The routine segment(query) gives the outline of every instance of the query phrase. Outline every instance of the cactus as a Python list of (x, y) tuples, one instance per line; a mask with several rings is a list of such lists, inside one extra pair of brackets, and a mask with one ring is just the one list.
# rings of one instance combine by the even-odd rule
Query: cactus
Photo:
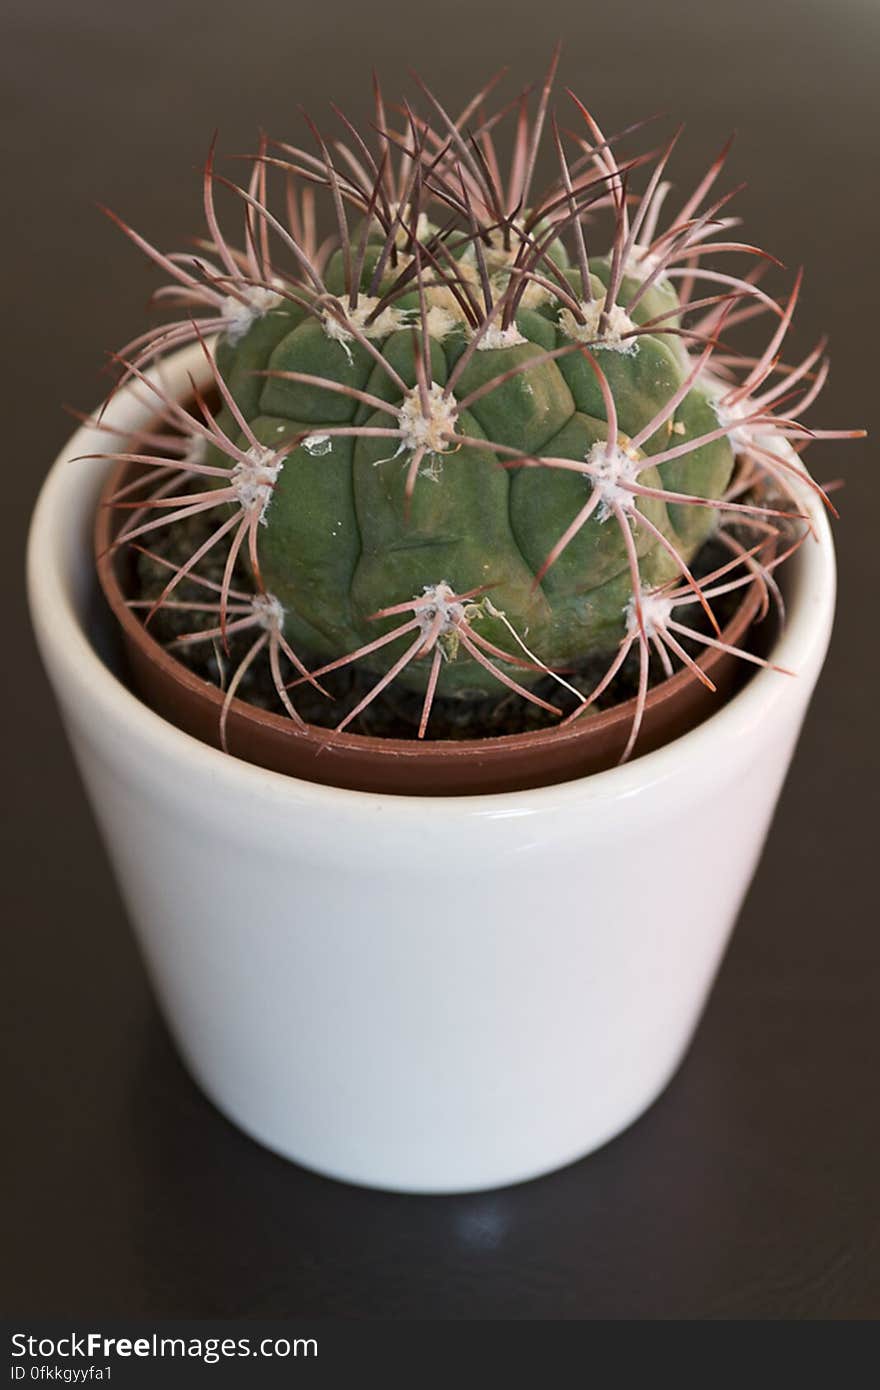
[[(758, 283), (772, 256), (730, 237), (729, 194), (715, 195), (728, 148), (660, 230), (676, 133), (655, 160), (640, 196), (629, 189), (645, 158), (621, 159), (586, 107), (572, 99), (579, 130), (566, 141), (550, 108), (555, 58), (532, 117), (520, 100), (509, 175), (502, 176), (496, 140), (505, 112), (486, 114), (490, 83), (455, 120), (423, 84), (427, 118), (405, 107), (404, 128), (393, 132), (377, 86), (375, 153), (347, 120), (333, 150), (314, 125), (315, 151), (262, 141), (246, 188), (216, 173), (213, 146), (203, 173), (207, 239), (193, 255), (163, 255), (116, 217), (114, 221), (168, 274), (184, 315), (141, 336), (120, 352), (124, 376), (144, 381), (178, 444), (173, 461), (147, 443), (128, 456), (160, 484), (113, 500), (134, 512), (117, 543), (134, 542), (208, 512), (217, 524), (183, 564), (173, 566), (148, 615), (171, 604), (182, 581), (203, 585), (206, 624), (191, 641), (251, 630), (255, 637), (227, 695), (227, 708), (245, 668), (266, 653), (281, 705), (296, 720), (296, 686), (357, 660), (376, 679), (337, 727), (345, 727), (394, 680), (423, 696), (419, 735), (425, 737), (435, 696), (477, 700), (502, 687), (561, 717), (563, 710), (535, 690), (553, 676), (578, 717), (600, 698), (634, 647), (638, 650), (640, 710), (647, 692), (651, 651), (667, 675), (678, 660), (704, 679), (685, 643), (720, 644), (712, 597), (756, 578), (770, 590), (773, 569), (792, 548), (779, 537), (802, 520), (796, 481), (821, 492), (800, 463), (799, 448), (811, 439), (856, 433), (812, 430), (798, 422), (828, 373), (822, 343), (794, 367), (779, 364), (800, 291), (801, 275), (781, 305)], [(202, 343), (220, 407), (213, 409), (198, 391), (192, 408), (167, 400), (147, 367), (163, 353), (193, 340)], [(738, 323), (764, 314), (773, 322), (765, 349), (753, 360), (720, 345), (721, 335)], [(245, 217), (244, 251), (226, 241), (214, 203), (218, 186), (238, 201)], [(588, 696), (565, 679), (586, 658), (607, 658), (607, 673)], [(714, 533), (730, 552), (730, 562), (696, 579), (694, 560)], [(322, 244), (315, 231), (315, 189), (325, 192), (337, 226)], [(538, 157), (547, 133), (558, 175), (536, 193)], [(211, 592), (198, 567), (220, 548), (223, 580)], [(706, 268), (715, 254), (753, 261), (748, 274)], [(270, 177), (286, 185), (283, 217), (268, 206)], [(697, 603), (709, 625), (678, 620), (678, 608)], [(610, 225), (610, 243), (594, 251), (603, 217)], [(254, 591), (239, 588), (243, 564)]]

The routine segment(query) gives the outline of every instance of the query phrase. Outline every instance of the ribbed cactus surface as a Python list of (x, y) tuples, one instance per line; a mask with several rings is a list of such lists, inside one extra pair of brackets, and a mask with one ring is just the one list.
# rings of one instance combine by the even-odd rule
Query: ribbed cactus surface
[[(266, 505), (259, 551), (263, 580), (285, 609), (285, 632), (291, 643), (325, 661), (374, 641), (380, 629), (371, 616), (444, 581), (458, 594), (483, 589), (540, 661), (552, 667), (576, 662), (585, 653), (612, 651), (622, 638), (631, 585), (626, 536), (603, 501), (544, 574), (541, 567), (597, 485), (585, 474), (521, 463), (521, 456), (578, 461), (603, 457), (609, 425), (597, 365), (614, 399), (622, 467), (711, 432), (719, 421), (704, 387), (694, 384), (655, 432), (634, 450), (629, 444), (682, 389), (691, 366), (674, 337), (658, 331), (603, 344), (592, 327), (583, 331), (556, 295), (546, 291), (505, 330), (490, 325), (476, 347), (447, 289), (425, 286), (422, 299), (427, 333), (423, 333), (418, 295), (402, 296), (369, 323), (365, 309), (349, 311), (360, 337), (346, 331), (344, 297), (320, 314), (281, 299), (240, 338), (220, 343), (217, 364), (255, 436), (269, 451), (298, 440), (282, 462)], [(718, 520), (715, 511), (640, 494), (632, 499), (648, 524), (630, 527), (644, 585), (658, 585), (680, 572), (672, 550), (687, 563)], [(643, 488), (720, 499), (733, 473), (734, 453), (724, 437), (634, 475)], [(441, 668), (440, 692), (489, 691), (494, 676), (460, 648)], [(669, 282), (643, 297), (630, 322), (642, 326), (677, 304)], [(480, 630), (492, 643), (510, 645), (503, 621), (484, 613)], [(401, 678), (417, 688), (427, 681), (426, 663), (411, 663)], [(244, 449), (248, 446), (227, 406), (219, 421)], [(591, 276), (591, 304), (601, 306), (606, 289), (598, 273)], [(566, 280), (581, 303), (584, 299), (579, 273), (565, 265)], [(382, 671), (393, 657), (382, 648), (363, 659)], [(414, 477), (410, 471), (416, 451), (423, 451)]]

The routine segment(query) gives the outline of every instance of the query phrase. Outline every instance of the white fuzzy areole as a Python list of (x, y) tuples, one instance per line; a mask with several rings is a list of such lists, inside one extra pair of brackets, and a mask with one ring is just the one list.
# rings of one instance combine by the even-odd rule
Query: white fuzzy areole
[(570, 309), (563, 307), (559, 315), (559, 325), (564, 334), (575, 341), (591, 344), (597, 347), (630, 355), (636, 353), (639, 345), (637, 337), (624, 337), (636, 327), (622, 307), (616, 304), (610, 307), (604, 328), (600, 333), (600, 324), (606, 301), (604, 296), (590, 301), (580, 301), (579, 306), (584, 321), (580, 323)]
[[(553, 293), (543, 285), (531, 280), (527, 284), (519, 301), (520, 307), (527, 309), (537, 308), (552, 301), (555, 297)], [(506, 288), (506, 281), (502, 281), (498, 276), (498, 287), (499, 291)]]
[(720, 426), (727, 431), (727, 438), (737, 456), (755, 447), (778, 455), (790, 466), (805, 475), (807, 471), (802, 459), (786, 437), (771, 425), (751, 425), (742, 423), (755, 410), (754, 403), (747, 397), (730, 406), (724, 404), (724, 396), (734, 388), (730, 382), (722, 382), (709, 371), (704, 371), (699, 378), (699, 383), (706, 392)]
[[(511, 234), (512, 245), (508, 247), (504, 245), (502, 234), (498, 229), (488, 234), (488, 245), (485, 239), (481, 240), (482, 258), (489, 275), (499, 275), (513, 265), (520, 251), (525, 233), (514, 222)], [(476, 268), (478, 260), (475, 246), (473, 242), (464, 249), (460, 262)]]
[(379, 302), (377, 297), (361, 295), (356, 306), (352, 310), (337, 299), (334, 308), (344, 316), (344, 321), (328, 309), (324, 311), (321, 319), (325, 336), (345, 346), (355, 338), (352, 328), (369, 339), (385, 338), (409, 321), (410, 313), (389, 306), (382, 310), (370, 323), (365, 322)]
[(431, 303), (426, 315), (426, 325), (428, 336), (436, 340), (441, 341), (454, 331), (460, 330), (464, 322), (464, 316), (454, 297), (450, 296), (458, 311), (457, 313), (445, 305), (438, 303)]
[[(662, 259), (659, 255), (652, 253), (649, 248), (638, 243), (634, 243), (622, 268), (623, 275), (642, 283), (651, 276), (662, 263)], [(670, 282), (661, 274), (654, 283), (655, 286), (670, 287)]]
[(231, 484), (240, 505), (245, 512), (258, 511), (260, 524), (266, 525), (266, 513), (271, 500), (275, 483), (283, 467), (283, 459), (279, 459), (273, 451), (259, 447), (251, 447), (246, 454), (246, 461), (237, 462), (231, 473)]
[[(500, 298), (509, 289), (515, 261), (520, 249), (519, 243), (515, 248), (505, 249), (501, 244), (484, 247), (483, 257), (492, 290), (496, 298)], [(536, 308), (552, 300), (554, 296), (546, 287), (529, 280), (518, 302), (522, 308)], [(464, 271), (469, 281), (478, 287), (477, 258), (473, 246), (469, 246), (463, 253), (459, 263), (460, 269)]]
[[(467, 319), (461, 304), (447, 283), (425, 283), (425, 297), (428, 308), (429, 335), (436, 338), (443, 338), (450, 332), (467, 327)], [(478, 280), (475, 269), (462, 260), (458, 260), (453, 278), (451, 273), (450, 278), (478, 289)], [(433, 313), (436, 309), (437, 313), (433, 320), (436, 330), (431, 326)]]
[(414, 387), (404, 398), (400, 410), (401, 448), (397, 451), (424, 449), (435, 454), (446, 452), (452, 443), (447, 436), (454, 432), (458, 409), (454, 395), (444, 396), (443, 387), (433, 381), (428, 391), (428, 408), (426, 413), (420, 391)]
[(607, 442), (599, 440), (591, 447), (586, 457), (586, 461), (593, 471), (588, 475), (594, 490), (599, 491), (600, 499), (595, 515), (598, 522), (605, 523), (614, 513), (615, 506), (627, 512), (635, 508), (635, 495), (620, 484), (636, 482), (641, 462), (637, 456), (618, 446), (614, 446), (609, 450)]
[(251, 600), (253, 614), (260, 627), (270, 633), (282, 631), (284, 622), (284, 610), (280, 602), (275, 595), (268, 593), (255, 595)]
[[(422, 600), (414, 610), (415, 618), (424, 639), (424, 644), (418, 655), (425, 655), (432, 650), (438, 651), (444, 661), (454, 660), (458, 653), (460, 642), (460, 627), (467, 622), (472, 607), (461, 602), (448, 582), (444, 580), (437, 584), (424, 586)], [(440, 620), (438, 628), (432, 635), (432, 630), (439, 616)]]
[(791, 448), (789, 441), (772, 425), (742, 424), (754, 410), (753, 402), (747, 397), (728, 408), (719, 400), (713, 401), (713, 406), (720, 425), (727, 431), (727, 436), (735, 455), (746, 452), (752, 447), (780, 455), (788, 462), (798, 461), (798, 467), (803, 467), (795, 450)]
[(441, 616), (442, 620), (438, 636), (443, 636), (454, 631), (465, 617), (465, 607), (456, 597), (455, 592), (446, 580), (442, 580), (438, 584), (423, 586), (422, 599), (428, 599), (428, 603), (420, 603), (414, 615), (423, 634), (427, 636), (437, 617)]
[(514, 323), (505, 329), (493, 323), (486, 330), (477, 344), (477, 351), (483, 351), (520, 345), (529, 341), (519, 332)]
[(245, 297), (247, 303), (242, 303), (239, 297), (228, 294), (222, 302), (220, 312), (226, 323), (226, 337), (231, 344), (237, 344), (257, 319), (263, 317), (282, 302), (282, 295), (273, 290), (259, 286), (241, 285), (236, 287), (239, 294)]
[[(639, 597), (645, 636), (649, 639), (665, 631), (674, 608), (674, 603), (672, 599), (656, 591), (643, 590)], [(625, 607), (624, 611), (628, 635), (634, 635), (642, 630), (639, 620), (636, 598), (632, 596)]]
[[(405, 248), (410, 240), (410, 233), (409, 224), (411, 220), (411, 205), (396, 202), (392, 202), (388, 208), (393, 219), (400, 213), (401, 219), (394, 236), (395, 245), (400, 249)], [(420, 242), (426, 241), (431, 233), (432, 228), (428, 215), (424, 212), (420, 212), (416, 220), (415, 237)]]

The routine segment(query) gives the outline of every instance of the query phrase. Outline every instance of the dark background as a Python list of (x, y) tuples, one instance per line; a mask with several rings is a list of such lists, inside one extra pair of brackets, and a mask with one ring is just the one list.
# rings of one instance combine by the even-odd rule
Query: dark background
[(371, 63), (395, 91), (412, 63), (456, 106), (498, 65), (512, 63), (509, 90), (542, 70), (557, 34), (567, 40), (562, 72), (611, 130), (662, 107), (689, 124), (674, 170), (683, 185), (694, 178), (733, 126), (740, 132), (726, 185), (750, 178), (739, 204), (750, 237), (808, 271), (797, 342), (805, 350), (827, 328), (836, 364), (816, 422), (868, 426), (877, 401), (877, 138), (880, 7), (876, 0), (662, 0), (404, 4), (397, 0), (332, 0), (328, 3), (94, 0), (11, 3), (0, 48), (4, 163), (3, 440), (5, 708), (4, 833), (6, 917), (3, 1022), (7, 1034), (5, 1311), (78, 1315), (334, 1315), (359, 1318), (874, 1318), (880, 1311), (877, 862), (877, 501), (872, 444), (816, 446), (810, 457), (820, 478), (847, 475), (837, 527), (842, 593), (834, 644), (762, 863), (693, 1049), (666, 1093), (642, 1121), (599, 1153), (551, 1178), (493, 1194), (447, 1199), (397, 1198), (323, 1181), (260, 1150), (217, 1115), (184, 1074), (154, 1008), (28, 634), (21, 581), (25, 520), (42, 477), (71, 428), (59, 403), (90, 407), (101, 394), (101, 355), (138, 331), (153, 278), (138, 255), (93, 209), (101, 199), (166, 248), (200, 226), (197, 168), (216, 124), (226, 152), (253, 150), (257, 127), (299, 140), (297, 102), (323, 117), (330, 97), (366, 119)]

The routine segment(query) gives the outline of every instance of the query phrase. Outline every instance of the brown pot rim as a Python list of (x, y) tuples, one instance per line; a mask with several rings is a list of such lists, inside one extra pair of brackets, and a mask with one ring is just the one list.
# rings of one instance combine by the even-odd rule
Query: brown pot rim
[[(423, 795), (487, 794), (564, 782), (615, 766), (625, 746), (636, 705), (634, 698), (569, 725), (516, 734), (460, 740), (387, 738), (297, 725), (288, 717), (233, 698), (227, 715), (227, 747), (230, 754), (263, 767), (310, 781), (356, 790)], [(129, 472), (129, 464), (120, 464), (109, 473), (100, 494), (94, 529), (97, 574), (102, 592), (121, 631), (135, 690), (158, 714), (203, 741), (219, 748), (219, 722), (225, 694), (182, 664), (155, 639), (128, 605), (112, 547), (117, 514), (105, 503)], [(740, 660), (716, 647), (708, 647), (695, 663), (717, 686), (713, 694), (685, 667), (649, 690), (634, 757), (673, 741), (711, 715), (736, 688)], [(741, 648), (763, 602), (758, 580), (744, 587), (742, 601), (722, 631), (720, 642)]]

